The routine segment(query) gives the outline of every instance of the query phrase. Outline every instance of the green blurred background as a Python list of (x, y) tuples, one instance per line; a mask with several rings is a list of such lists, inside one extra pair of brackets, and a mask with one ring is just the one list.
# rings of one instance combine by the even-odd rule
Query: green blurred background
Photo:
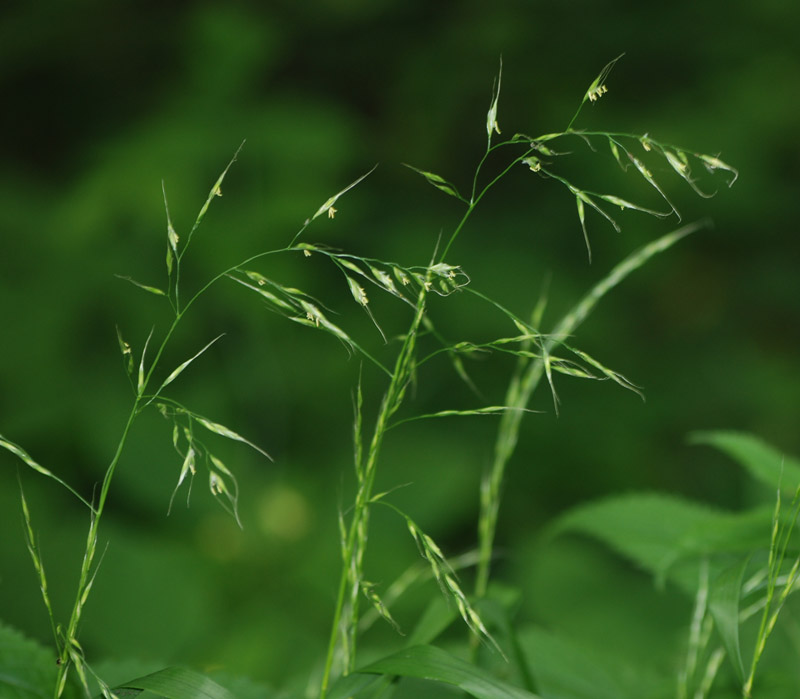
[[(112, 455), (131, 400), (115, 338), (115, 325), (139, 353), (149, 330), (167, 327), (166, 304), (114, 277), (117, 273), (163, 287), (165, 242), (162, 179), (177, 230), (185, 236), (210, 187), (242, 140), (247, 142), (194, 242), (184, 280), (191, 286), (254, 252), (282, 246), (328, 197), (379, 162), (377, 171), (339, 203), (336, 219), (316, 221), (305, 239), (406, 264), (422, 264), (461, 216), (458, 205), (400, 165), (404, 162), (441, 174), (466, 190), (485, 143), (485, 116), (500, 55), (505, 66), (498, 118), (504, 135), (564, 129), (588, 85), (607, 61), (626, 51), (609, 80), (609, 94), (584, 112), (577, 126), (640, 133), (721, 157), (742, 172), (731, 191), (716, 177), (717, 197), (704, 201), (665, 170), (670, 195), (688, 222), (709, 215), (715, 224), (641, 270), (610, 296), (580, 331), (574, 343), (646, 388), (647, 403), (613, 385), (560, 380), (561, 415), (556, 419), (548, 392), (538, 393), (509, 475), (500, 523), (498, 576), (523, 591), (528, 619), (590, 631), (632, 613), (605, 605), (603, 587), (627, 590), (634, 582), (654, 624), (688, 620), (688, 604), (661, 597), (633, 572), (579, 542), (539, 545), (543, 525), (572, 504), (623, 490), (658, 489), (737, 509), (759, 497), (722, 457), (684, 442), (689, 430), (718, 428), (750, 430), (789, 453), (800, 454), (798, 215), (800, 94), (799, 5), (781, 0), (710, 2), (443, 2), (375, 0), (304, 2), (78, 2), (5, 2), (0, 25), (0, 315), (0, 432), (89, 495)], [(242, 532), (209, 497), (202, 476), (195, 484), (191, 509), (166, 510), (181, 462), (171, 450), (169, 425), (155, 412), (138, 422), (117, 477), (101, 538), (109, 543), (81, 633), (90, 658), (116, 657), (222, 667), (279, 685), (309, 668), (324, 649), (338, 571), (336, 509), (351, 496), (351, 394), (361, 366), (331, 338), (272, 316), (241, 289), (222, 284), (195, 307), (171, 347), (165, 365), (176, 365), (222, 331), (227, 335), (175, 383), (173, 396), (254, 440), (276, 457), (274, 465), (233, 444), (215, 445), (241, 483)], [(549, 324), (628, 252), (678, 224), (626, 213), (621, 234), (589, 214), (594, 260), (589, 266), (572, 200), (563, 189), (520, 168), (480, 206), (449, 258), (472, 274), (474, 285), (520, 315), (527, 315), (550, 274)], [(452, 555), (473, 547), (479, 478), (490, 459), (495, 420), (417, 422), (389, 435), (380, 487), (409, 483), (395, 498)], [(23, 539), (14, 459), (0, 454), (0, 619), (47, 643), (49, 629)], [(86, 516), (60, 489), (20, 468), (59, 610), (70, 602), (85, 535)], [(319, 260), (285, 259), (262, 266), (262, 272), (322, 297), (369, 347), (380, 353), (380, 337), (357, 312), (342, 282)], [(418, 555), (403, 525), (383, 512), (375, 517), (368, 564), (370, 578), (385, 586)], [(410, 413), (476, 404), (445, 363), (423, 370)], [(454, 337), (482, 338), (509, 330), (466, 298), (437, 303), (434, 310)], [(510, 362), (494, 358), (473, 368), (489, 403), (501, 402)], [(583, 161), (582, 183), (619, 180), (606, 153)], [(402, 329), (404, 309), (375, 304), (391, 332)], [(364, 370), (369, 416), (383, 390), (380, 378)], [(594, 582), (582, 585), (575, 558), (594, 562)], [(401, 625), (412, 627), (416, 614), (411, 604), (397, 612)], [(634, 184), (622, 196), (648, 193)]]

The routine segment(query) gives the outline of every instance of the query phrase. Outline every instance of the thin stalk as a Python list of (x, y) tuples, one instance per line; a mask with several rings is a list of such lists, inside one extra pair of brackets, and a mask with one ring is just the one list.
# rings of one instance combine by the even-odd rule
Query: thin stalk
[(366, 462), (363, 468), (357, 468), (359, 486), (343, 549), (343, 561), (320, 691), (320, 699), (324, 699), (328, 691), (340, 635), (345, 646), (346, 654), (343, 672), (348, 675), (354, 668), (357, 636), (360, 584), (367, 541), (369, 512), (379, 457), (384, 437), (392, 417), (402, 404), (413, 369), (417, 334), (425, 313), (426, 306), (427, 284), (423, 284), (420, 290), (413, 319), (395, 363), (390, 384), (380, 406), (373, 433)]
[(470, 199), (467, 210), (451, 235), (439, 258), (439, 262), (443, 262), (452, 245), (477, 205), (493, 186), (499, 182), (513, 167), (531, 154), (534, 149), (529, 149), (524, 153), (513, 160), (496, 176), (483, 188), (477, 196), (474, 195), (478, 175), (488, 156), (491, 151), (504, 145), (508, 145), (514, 143), (509, 141), (489, 148), (482, 158), (476, 170), (475, 177), (473, 183), (473, 194)]
[[(479, 557), (475, 593), (478, 598), (486, 595), (490, 574), (491, 562), (502, 488), (506, 467), (517, 445), (521, 421), (533, 392), (537, 388), (545, 369), (543, 360), (521, 357), (510, 381), (504, 404), (510, 409), (501, 416), (491, 467), (481, 489), (479, 523)], [(686, 236), (710, 225), (706, 219), (683, 227), (654, 241), (634, 252), (613, 268), (611, 272), (591, 289), (561, 320), (542, 346), (542, 356), (546, 357), (554, 346), (569, 337), (588, 316), (603, 296), (655, 255), (667, 249)]]
[(105, 473), (97, 506), (92, 513), (85, 552), (80, 571), (78, 590), (63, 643), (59, 649), (59, 664), (54, 695), (57, 699), (62, 693), (77, 643), (78, 625), (93, 582), (92, 570), (98, 537), (99, 526), (104, 510), (113, 476), (120, 459), (131, 428), (138, 413), (141, 396), (137, 396), (128, 417), (114, 456)]
[(59, 664), (54, 695), (57, 699), (62, 693), (70, 667), (75, 661), (75, 653), (80, 653), (77, 636), (83, 609), (91, 589), (94, 577), (93, 568), (100, 525), (113, 479), (121, 458), (134, 422), (142, 409), (157, 396), (151, 396), (145, 401), (147, 387), (171, 337), (190, 306), (212, 285), (226, 274), (251, 261), (271, 253), (264, 253), (252, 257), (222, 273), (217, 275), (192, 296), (182, 309), (176, 309), (176, 315), (162, 340), (138, 390), (124, 427), (114, 455), (105, 472), (97, 502), (92, 511), (85, 551), (80, 571), (77, 592), (64, 639), (55, 638), (58, 645)]

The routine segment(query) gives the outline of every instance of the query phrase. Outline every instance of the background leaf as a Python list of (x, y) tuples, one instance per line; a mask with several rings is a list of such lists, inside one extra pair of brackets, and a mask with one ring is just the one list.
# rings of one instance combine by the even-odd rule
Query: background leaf
[(771, 510), (761, 509), (743, 513), (727, 512), (672, 496), (656, 494), (632, 494), (613, 497), (573, 508), (555, 521), (552, 531), (558, 533), (568, 531), (579, 532), (596, 538), (660, 578), (666, 575), (673, 565), (686, 558), (695, 558), (713, 553), (732, 552), (746, 552), (768, 545)]
[(121, 683), (117, 689), (134, 690), (145, 690), (165, 699), (236, 699), (229, 691), (206, 676), (185, 668), (170, 667), (148, 675)]
[[(27, 638), (17, 631), (0, 623), (0, 698), (5, 699), (51, 699), (56, 676), (55, 651), (46, 649), (34, 641)], [(64, 698), (71, 699), (78, 696), (76, 688), (70, 683), (65, 690)]]
[(374, 673), (426, 679), (456, 686), (477, 699), (535, 699), (535, 695), (497, 680), (484, 670), (450, 654), (434, 646), (421, 646), (408, 648), (380, 660), (358, 670), (361, 673)]
[(709, 610), (713, 617), (718, 630), (740, 682), (744, 682), (745, 673), (740, 644), (740, 604), (743, 578), (749, 562), (749, 557), (722, 571), (711, 584), (709, 599)]
[(752, 477), (770, 487), (777, 489), (780, 484), (782, 494), (792, 497), (800, 485), (800, 461), (771, 446), (758, 437), (747, 433), (728, 431), (692, 432), (689, 439), (691, 444), (701, 444), (715, 447), (732, 458), (745, 468)]
[(637, 664), (589, 649), (570, 639), (540, 628), (533, 628), (520, 632), (521, 644), (525, 650), (542, 696), (563, 699), (642, 699), (660, 699), (674, 696), (674, 685), (671, 677), (662, 677), (641, 663)]

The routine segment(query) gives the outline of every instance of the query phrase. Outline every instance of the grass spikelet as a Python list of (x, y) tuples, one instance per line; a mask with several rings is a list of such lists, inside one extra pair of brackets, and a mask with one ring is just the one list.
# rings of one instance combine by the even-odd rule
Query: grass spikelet
[(782, 500), (780, 484), (777, 490), (776, 503), (773, 513), (768, 565), (767, 587), (761, 620), (756, 639), (750, 671), (743, 688), (743, 696), (747, 699), (752, 696), (752, 690), (757, 669), (769, 637), (773, 631), (778, 618), (789, 595), (794, 589), (800, 575), (800, 557), (796, 558), (785, 577), (781, 579), (790, 541), (800, 515), (800, 485), (797, 489), (791, 502), (788, 520), (784, 523), (781, 518)]
[[(274, 306), (279, 312), (297, 313), (301, 307), (293, 295), (289, 294), (279, 285), (259, 273), (252, 271), (246, 271), (245, 275), (252, 280), (256, 282), (257, 286), (250, 284), (234, 275), (227, 275), (232, 279), (238, 283), (250, 289), (260, 295), (267, 301), (270, 306)], [(284, 295), (284, 299), (264, 288), (267, 285)]]
[(622, 209), (631, 209), (643, 212), (659, 218), (664, 218), (670, 216), (672, 212), (663, 212), (641, 206), (630, 202), (614, 195), (599, 195), (600, 198), (621, 208)]
[[(337, 210), (333, 206), (341, 196), (357, 185), (372, 173), (377, 168), (377, 164), (366, 173), (358, 178), (346, 187), (328, 199), (306, 223), (306, 225), (317, 218), (321, 215), (327, 213), (329, 218), (333, 218)], [(294, 244), (294, 239), (291, 243)], [(296, 241), (297, 236), (295, 236)]]
[(361, 375), (361, 370), (360, 368), (358, 381), (355, 394), (353, 401), (354, 416), (353, 427), (353, 447), (355, 472), (359, 482), (363, 482), (363, 397)]
[(45, 571), (32, 525), (30, 513), (27, 501), (24, 494), (21, 480), (18, 476), (20, 493), (20, 497), (25, 527), (25, 535), (26, 545), (34, 567), (39, 583), (43, 601), (47, 612), (55, 642), (59, 644), (59, 638), (57, 630), (55, 618), (48, 590), (47, 579)]
[(130, 345), (124, 341), (119, 327), (116, 327), (116, 332), (120, 351), (126, 371), (129, 377), (133, 376), (134, 362)]
[(154, 329), (151, 329), (143, 348), (140, 360), (137, 381), (137, 396), (141, 397), (145, 387), (146, 383), (145, 358), (148, 346), (153, 334)]
[(231, 159), (210, 190), (206, 200), (202, 206), (188, 235), (186, 242), (177, 257), (179, 262), (185, 254), (190, 244), (194, 234), (202, 222), (212, 201), (217, 197), (221, 197), (221, 186), (231, 167), (235, 163), (240, 152), (244, 145), (245, 141), (242, 141)]
[(427, 182), (442, 191), (462, 201), (465, 201), (459, 193), (455, 186), (440, 176), (417, 168), (409, 164), (403, 163), (404, 166), (416, 172), (426, 179)]
[(212, 454), (208, 453), (207, 456), (211, 463), (211, 467), (209, 467), (209, 487), (212, 494), (216, 497), (222, 495), (227, 499), (227, 503), (220, 501), (224, 509), (232, 515), (241, 529), (242, 525), (238, 511), (238, 483), (234, 475), (225, 465), (221, 460)]
[(166, 192), (165, 182), (162, 179), (162, 190), (165, 212), (167, 220), (167, 234), (168, 242), (166, 256), (166, 263), (168, 279), (172, 280), (172, 275), (174, 263), (178, 255), (178, 247), (179, 237), (173, 226), (169, 210)]
[(189, 491), (187, 494), (187, 505), (188, 505), (191, 489), (191, 484), (196, 473), (195, 459), (196, 453), (193, 446), (189, 446), (185, 455), (177, 483), (170, 499), (167, 514), (169, 515), (171, 511), (174, 498), (187, 475), (191, 474), (190, 480)]
[[(459, 410), (453, 409), (448, 409), (426, 414), (402, 419), (389, 425), (387, 429), (392, 429), (405, 423), (420, 420), (436, 418), (453, 417), (478, 416), (499, 416), (509, 411), (519, 409), (506, 406), (488, 406), (479, 408)], [(539, 412), (533, 410), (525, 409), (525, 412)]]
[(733, 175), (732, 179), (727, 183), (730, 188), (738, 178), (738, 170), (714, 156), (704, 155), (701, 154), (697, 156), (702, 160), (709, 172), (713, 173), (719, 169), (729, 172)]
[(384, 602), (375, 590), (376, 585), (370, 582), (361, 580), (361, 588), (363, 593), (376, 611), (385, 621), (389, 623), (398, 634), (404, 635), (400, 627), (392, 616)]
[(126, 281), (152, 294), (160, 296), (167, 296), (166, 292), (159, 288), (141, 283), (128, 276), (120, 275), (114, 275), (118, 278)]
[(397, 297), (406, 300), (404, 296), (399, 291), (395, 285), (394, 281), (390, 275), (384, 271), (369, 264), (370, 271), (377, 282), (382, 288)]
[(502, 56), (500, 59), (500, 65), (497, 77), (493, 84), (492, 91), (492, 100), (487, 115), (486, 125), (488, 140), (490, 146), (493, 132), (499, 135), (501, 132), (497, 121), (498, 103), (501, 85), (502, 75)]
[(192, 412), (183, 410), (188, 415), (195, 421), (211, 432), (231, 440), (240, 442), (252, 448), (264, 456), (271, 461), (274, 461), (268, 453), (258, 446), (232, 430), (218, 423), (213, 422), (204, 417)]
[(576, 112), (570, 121), (566, 130), (569, 131), (587, 101), (594, 102), (607, 92), (606, 81), (616, 63), (626, 54), (621, 54), (605, 65), (601, 71), (588, 87)]
[(588, 256), (591, 263), (592, 253), (585, 222), (585, 212), (584, 201), (582, 197), (576, 194), (576, 200), (577, 210), (584, 238)]
[(576, 349), (570, 348), (572, 352), (578, 356), (593, 367), (599, 370), (606, 378), (610, 379), (622, 387), (632, 391), (645, 400), (645, 396), (640, 387), (634, 384), (622, 375), (604, 366), (598, 361), (586, 353)]
[(626, 154), (642, 176), (660, 195), (664, 200), (667, 203), (680, 221), (682, 217), (667, 195), (656, 181), (650, 171), (643, 162), (629, 152)]
[(661, 152), (675, 172), (693, 189), (695, 193), (704, 198), (711, 198), (715, 193), (706, 193), (701, 190), (691, 175), (688, 158), (685, 152), (679, 150), (674, 152), (667, 148), (662, 148)]
[(456, 578), (455, 573), (439, 547), (432, 538), (419, 529), (415, 522), (401, 511), (393, 506), (388, 505), (404, 518), (408, 529), (415, 541), (422, 556), (429, 564), (434, 578), (440, 586), (443, 594), (455, 604), (462, 618), (470, 630), (478, 637), (488, 642), (505, 658), (504, 654), (497, 643), (488, 631), (480, 617), (468, 600)]
[(223, 336), (223, 333), (212, 340), (193, 356), (179, 365), (176, 369), (172, 371), (159, 388), (155, 395), (149, 400), (152, 400), (159, 395), (164, 388), (171, 383), (195, 360)]
[(608, 140), (609, 146), (612, 154), (622, 170), (626, 172), (628, 165), (622, 161), (619, 151), (619, 144), (609, 135)]

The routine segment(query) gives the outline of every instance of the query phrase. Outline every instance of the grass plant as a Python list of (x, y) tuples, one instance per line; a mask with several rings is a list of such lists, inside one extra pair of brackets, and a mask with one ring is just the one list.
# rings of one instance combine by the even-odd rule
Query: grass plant
[[(640, 394), (638, 385), (576, 345), (576, 331), (606, 295), (655, 256), (709, 225), (708, 221), (691, 222), (646, 243), (612, 268), (549, 329), (544, 329), (545, 293), (533, 309), (510, 310), (479, 290), (489, 270), (465, 270), (456, 262), (458, 243), (479, 203), (515, 169), (526, 167), (534, 182), (549, 179), (564, 187), (575, 203), (578, 222), (591, 263), (590, 219), (594, 216), (619, 231), (616, 209), (681, 221), (662, 173), (672, 173), (703, 198), (709, 193), (698, 172), (723, 173), (731, 186), (739, 173), (720, 158), (662, 142), (648, 135), (575, 129), (584, 106), (601, 98), (618, 57), (605, 66), (589, 85), (566, 128), (533, 137), (519, 132), (503, 139), (499, 117), (502, 62), (492, 90), (485, 125), (487, 143), (464, 196), (450, 180), (416, 165), (407, 167), (462, 206), (462, 215), (424, 261), (415, 265), (372, 258), (306, 241), (312, 228), (336, 216), (340, 201), (376, 169), (372, 168), (324, 202), (282, 248), (260, 251), (221, 271), (194, 289), (187, 287), (183, 272), (186, 255), (239, 152), (216, 180), (184, 240), (174, 229), (164, 186), (166, 221), (166, 278), (161, 288), (124, 278), (170, 305), (172, 321), (162, 334), (152, 331), (138, 349), (118, 330), (119, 347), (131, 389), (131, 407), (98, 490), (88, 498), (10, 439), (0, 436), (0, 446), (36, 472), (59, 483), (87, 509), (88, 529), (73, 603), (64, 621), (52, 601), (29, 507), (20, 481), (25, 537), (51, 625), (58, 663), (52, 687), (36, 696), (91, 696), (94, 681), (104, 697), (134, 696), (144, 691), (172, 697), (230, 697), (228, 690), (201, 675), (169, 669), (112, 688), (94, 673), (79, 642), (80, 626), (102, 559), (101, 529), (111, 488), (134, 423), (145, 410), (156, 410), (169, 420), (180, 467), (170, 506), (181, 488), (189, 488), (199, 469), (205, 470), (209, 492), (241, 527), (238, 478), (213, 450), (216, 437), (238, 442), (271, 459), (265, 448), (173, 398), (167, 389), (222, 336), (212, 339), (176, 367), (164, 367), (166, 352), (187, 313), (217, 284), (233, 282), (273, 313), (316, 332), (330, 334), (361, 362), (361, 372), (374, 372), (386, 382), (380, 401), (370, 406), (359, 383), (354, 389), (353, 466), (355, 489), (349, 504), (341, 507), (338, 519), (341, 562), (325, 656), (316, 674), (315, 694), (322, 698), (398, 694), (399, 678), (420, 678), (454, 686), (475, 697), (585, 696), (552, 668), (569, 665), (575, 652), (568, 643), (551, 643), (552, 673), (539, 667), (533, 649), (546, 637), (535, 630), (524, 641), (490, 587), (502, 493), (534, 392), (545, 380), (558, 413), (558, 375), (611, 382)], [(800, 563), (786, 564), (800, 503), (795, 493), (788, 520), (782, 513), (780, 490), (762, 576), (743, 582), (750, 558), (723, 569), (715, 552), (729, 553), (734, 532), (758, 533), (764, 517), (715, 517), (682, 501), (639, 497), (576, 508), (556, 524), (557, 531), (580, 531), (606, 542), (664, 580), (674, 575), (694, 601), (683, 668), (677, 673), (678, 697), (709, 697), (726, 653), (739, 673), (742, 695), (750, 698), (765, 645), (796, 583)], [(412, 420), (481, 416), (495, 415), (498, 423), (492, 459), (480, 486), (476, 549), (450, 561), (425, 525), (393, 501), (394, 490), (376, 491), (386, 434)], [(421, 366), (446, 361), (472, 387), (463, 359), (479, 352), (516, 358), (502, 405), (456, 406), (421, 415), (408, 408), (409, 396)], [(347, 318), (333, 320), (338, 301), (324, 300), (281, 282), (265, 265), (286, 255), (325, 259), (342, 277), (342, 296), (373, 323), (385, 347), (379, 352), (347, 330)], [(362, 631), (380, 617), (398, 629), (391, 610), (398, 597), (421, 578), (434, 578), (448, 604), (432, 602), (400, 649), (364, 666), (360, 650)], [(422, 558), (382, 594), (366, 567), (373, 511), (385, 507), (410, 534)], [(588, 148), (637, 183), (645, 181), (658, 204), (632, 202), (626, 194), (595, 191), (561, 173), (560, 165), (569, 154), (566, 148)], [(489, 341), (473, 341), (468, 327), (460, 338), (446, 339), (430, 300), (460, 294), (497, 312), (508, 332)], [(739, 602), (760, 589), (761, 620), (748, 673), (741, 660), (739, 631), (746, 618)], [(406, 328), (398, 336), (386, 335), (369, 299), (383, 293), (396, 303)], [(458, 653), (432, 644), (459, 617), (471, 639)], [(654, 546), (640, 520), (669, 521), (669, 538)], [(703, 523), (719, 535), (717, 541), (681, 536)], [(459, 577), (474, 564), (474, 588)], [(487, 654), (508, 670), (496, 674)]]

